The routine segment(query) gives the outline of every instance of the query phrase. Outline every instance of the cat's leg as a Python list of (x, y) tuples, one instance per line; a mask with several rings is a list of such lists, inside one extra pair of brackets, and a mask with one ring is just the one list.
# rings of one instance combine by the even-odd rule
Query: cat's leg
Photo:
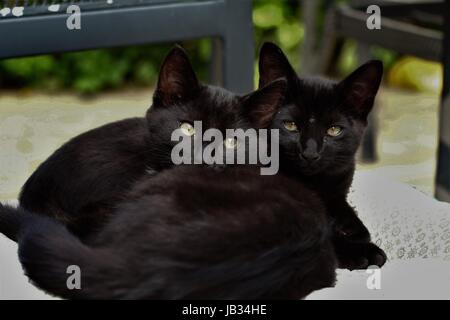
[(350, 269), (348, 270), (362, 269), (366, 269), (370, 266), (376, 266), (380, 267), (384, 265), (387, 259), (386, 255), (383, 250), (371, 242), (353, 242), (341, 237), (336, 237), (333, 241), (338, 261), (339, 268)]
[(370, 233), (359, 218), (353, 208), (344, 200), (336, 201), (329, 205), (329, 209), (333, 219), (334, 229), (333, 242), (339, 264), (339, 268), (354, 269), (365, 269), (372, 265), (383, 266), (387, 259), (386, 255), (383, 250), (371, 242)]

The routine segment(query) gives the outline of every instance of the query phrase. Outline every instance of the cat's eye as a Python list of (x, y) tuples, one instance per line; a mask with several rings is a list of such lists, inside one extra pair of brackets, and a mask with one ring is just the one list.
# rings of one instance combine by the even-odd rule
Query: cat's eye
[(238, 140), (235, 138), (226, 138), (224, 142), (225, 147), (228, 149), (233, 149), (237, 148), (238, 144)]
[(186, 135), (187, 136), (193, 136), (195, 133), (195, 129), (190, 123), (186, 122), (182, 122), (179, 128), (181, 129), (182, 133)]
[(339, 126), (332, 126), (327, 130), (327, 134), (330, 136), (335, 137), (339, 136), (342, 132), (342, 128)]
[(295, 122), (293, 121), (284, 121), (283, 124), (285, 128), (289, 131), (293, 131), (292, 132), (298, 131), (298, 128)]

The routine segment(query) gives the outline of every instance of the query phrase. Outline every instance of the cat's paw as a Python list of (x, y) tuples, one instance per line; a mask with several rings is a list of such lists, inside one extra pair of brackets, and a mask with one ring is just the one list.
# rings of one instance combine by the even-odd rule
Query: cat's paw
[(376, 266), (381, 267), (386, 263), (387, 257), (384, 251), (380, 248), (374, 244), (369, 242), (365, 242), (363, 243), (348, 243), (340, 248), (337, 253), (338, 254), (339, 268), (343, 268), (351, 270), (360, 269), (366, 269), (370, 266)]

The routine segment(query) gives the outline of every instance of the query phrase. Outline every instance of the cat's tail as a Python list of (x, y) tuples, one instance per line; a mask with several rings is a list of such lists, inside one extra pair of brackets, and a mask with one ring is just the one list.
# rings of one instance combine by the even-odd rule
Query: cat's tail
[(17, 242), (17, 236), (21, 229), (24, 216), (21, 210), (8, 205), (4, 205), (0, 202), (0, 232), (13, 241)]
[[(19, 258), (25, 273), (34, 285), (50, 294), (69, 299), (102, 298), (113, 298), (114, 289), (102, 284), (104, 280), (117, 276), (117, 266), (114, 262), (115, 257), (102, 250), (90, 247), (82, 243), (78, 238), (68, 231), (66, 227), (57, 221), (51, 218), (34, 214), (22, 209), (0, 204), (0, 233), (18, 243)], [(106, 281), (111, 284), (115, 281)]]

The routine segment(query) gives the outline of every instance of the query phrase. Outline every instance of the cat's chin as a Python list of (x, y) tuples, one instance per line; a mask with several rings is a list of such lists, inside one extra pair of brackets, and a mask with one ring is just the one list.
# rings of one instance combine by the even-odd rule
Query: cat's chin
[(298, 169), (299, 173), (304, 176), (313, 176), (321, 173), (324, 171), (322, 167), (318, 166), (300, 166)]

